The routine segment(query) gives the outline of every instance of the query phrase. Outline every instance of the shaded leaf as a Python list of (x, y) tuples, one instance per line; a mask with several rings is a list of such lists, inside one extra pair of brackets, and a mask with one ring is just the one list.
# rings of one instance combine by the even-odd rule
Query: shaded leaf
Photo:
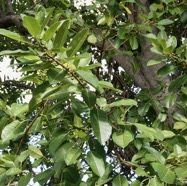
[(115, 177), (112, 183), (112, 186), (128, 186), (128, 180), (124, 177), (126, 176), (123, 176), (119, 175)]
[(28, 173), (27, 175), (21, 177), (18, 182), (18, 186), (24, 186), (28, 185), (28, 184), (30, 181), (32, 177), (32, 173)]

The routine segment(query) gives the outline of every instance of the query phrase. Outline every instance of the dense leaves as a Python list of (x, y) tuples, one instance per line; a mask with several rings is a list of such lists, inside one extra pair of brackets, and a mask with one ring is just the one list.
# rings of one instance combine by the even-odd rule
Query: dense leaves
[(5, 78), (1, 80), (0, 101), (0, 186), (16, 184), (22, 186), (36, 183), (40, 185), (78, 185), (85, 186), (98, 185), (131, 186), (142, 185), (185, 185), (187, 181), (187, 163), (186, 141), (187, 121), (186, 117), (187, 93), (186, 59), (187, 57), (186, 40), (187, 6), (185, 1), (143, 1), (139, 0), (129, 1), (105, 1), (97, 0), (90, 5), (78, 5), (76, 1), (40, 1), (40, 5), (31, 4), (25, 1), (12, 2), (15, 14), (20, 13), (23, 17), (17, 20), (25, 29), (22, 33), (18, 24), (0, 28), (0, 34), (3, 39), (0, 43), (1, 50), (0, 55), (9, 57), (13, 66), (22, 73), (21, 79), (11, 81)]

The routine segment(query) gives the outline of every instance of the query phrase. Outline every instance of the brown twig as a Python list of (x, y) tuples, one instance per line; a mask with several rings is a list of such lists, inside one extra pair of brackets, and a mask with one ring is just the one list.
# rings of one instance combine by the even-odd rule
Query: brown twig
[(26, 129), (22, 137), (17, 150), (16, 155), (18, 155), (25, 140), (28, 134), (28, 133), (36, 120), (41, 114), (45, 107), (48, 102), (48, 100), (46, 100), (43, 104), (42, 106), (34, 118), (30, 124)]
[(56, 59), (48, 53), (46, 51), (46, 55), (57, 64), (61, 66), (63, 69), (67, 70), (68, 73), (77, 80), (80, 85), (84, 88), (85, 88), (84, 84), (83, 84), (79, 78), (80, 77), (76, 77), (78, 76), (67, 67), (58, 60)]

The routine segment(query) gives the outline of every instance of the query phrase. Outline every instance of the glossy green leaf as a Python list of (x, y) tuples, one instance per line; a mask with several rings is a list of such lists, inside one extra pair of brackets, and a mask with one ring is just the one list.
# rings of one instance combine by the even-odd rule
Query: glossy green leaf
[(173, 65), (165, 65), (165, 66), (160, 68), (157, 72), (158, 77), (159, 76), (163, 76), (173, 73), (177, 70), (177, 67)]
[(54, 40), (53, 47), (54, 48), (59, 48), (63, 47), (64, 44), (67, 38), (67, 35), (69, 27), (69, 20), (65, 20), (60, 27), (57, 32)]
[(67, 140), (67, 135), (69, 134), (65, 133), (63, 134), (61, 134), (56, 137), (53, 138), (49, 144), (49, 151), (53, 156), (55, 152), (56, 152), (63, 142), (65, 142), (66, 138)]
[(132, 49), (133, 50), (139, 49), (138, 48), (139, 44), (138, 43), (137, 37), (135, 36), (133, 36), (129, 38), (130, 45)]
[(91, 151), (87, 153), (87, 161), (90, 166), (92, 170), (97, 176), (102, 177), (104, 175), (105, 171), (105, 167), (104, 162), (102, 158), (99, 154), (99, 153), (92, 151), (91, 153)]
[(184, 75), (180, 76), (170, 82), (169, 89), (170, 93), (171, 92), (180, 88), (183, 84), (187, 82), (187, 75)]
[(6, 55), (15, 56), (19, 56), (26, 55), (30, 53), (29, 51), (25, 51), (20, 49), (16, 50), (4, 50), (0, 52), (0, 55)]
[(42, 153), (37, 147), (33, 146), (29, 146), (28, 148), (30, 155), (34, 158), (40, 158), (44, 155)]
[(42, 37), (42, 40), (46, 41), (46, 42), (51, 39), (59, 27), (61, 23), (59, 22), (57, 22), (55, 23), (48, 28), (45, 32)]
[(28, 173), (27, 175), (21, 177), (18, 182), (18, 186), (24, 186), (28, 185), (28, 184), (30, 181), (32, 177), (32, 173)]
[(22, 36), (21, 36), (18, 34), (14, 32), (12, 32), (8, 30), (4, 29), (0, 29), (0, 35), (2, 35), (15, 40), (21, 42), (31, 44), (31, 43), (26, 37)]
[(25, 128), (26, 123), (25, 122), (21, 122), (17, 120), (14, 121), (7, 125), (5, 127), (2, 131), (1, 136), (1, 140), (2, 138), (3, 142), (9, 141), (13, 139), (15, 139), (19, 136), (18, 135), (22, 134)]
[(128, 186), (128, 180), (123, 176), (119, 175), (115, 177), (112, 183), (112, 186)]
[(91, 123), (94, 133), (94, 134), (97, 138), (100, 143), (103, 144), (109, 139), (112, 132), (112, 128), (110, 124), (109, 125), (108, 117), (106, 113), (107, 112), (105, 112), (101, 110), (93, 109), (90, 114)]
[(114, 88), (112, 83), (105, 81), (99, 81), (99, 86), (101, 86), (103, 88), (109, 89), (119, 92), (123, 92), (121, 90)]
[(156, 24), (161, 25), (168, 25), (173, 23), (174, 22), (170, 19), (164, 19), (160, 21)]
[(159, 59), (152, 59), (147, 62), (147, 66), (157, 65), (158, 64), (162, 62), (163, 62), (163, 60), (158, 58)]
[(93, 92), (85, 90), (83, 90), (82, 95), (85, 102), (88, 106), (88, 107), (92, 109), (95, 105), (96, 103), (96, 96)]
[(146, 114), (148, 111), (150, 107), (150, 103), (148, 102), (142, 105), (138, 108), (138, 114), (141, 116), (147, 115)]
[(134, 136), (130, 131), (126, 130), (122, 131), (124, 132), (114, 132), (112, 136), (113, 141), (119, 146), (123, 148), (124, 148), (129, 145), (129, 144), (132, 140), (133, 142)]
[(87, 29), (83, 29), (83, 30), (76, 34), (75, 36), (70, 43), (68, 47), (71, 49), (67, 51), (67, 56), (70, 57), (76, 54), (84, 42), (87, 37), (89, 30)]
[(37, 20), (33, 17), (29, 16), (23, 16), (23, 24), (26, 29), (27, 27), (28, 32), (32, 35), (30, 36), (37, 37), (41, 32), (41, 27)]

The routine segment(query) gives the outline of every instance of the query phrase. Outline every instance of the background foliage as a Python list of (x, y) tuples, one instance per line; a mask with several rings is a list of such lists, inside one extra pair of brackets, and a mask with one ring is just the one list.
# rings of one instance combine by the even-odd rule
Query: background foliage
[[(187, 162), (186, 141), (187, 123), (186, 114), (187, 97), (186, 74), (187, 42), (186, 38), (187, 8), (185, 1), (165, 0), (161, 1), (127, 0), (97, 0), (90, 5), (77, 6), (77, 2), (64, 0), (40, 1), (1, 1), (1, 12), (5, 15), (0, 17), (0, 39), (1, 56), (9, 56), (13, 66), (23, 73), (19, 81), (6, 79), (1, 81), (0, 98), (0, 132), (1, 136), (0, 145), (0, 186), (12, 184), (20, 186), (29, 185), (30, 181), (44, 185), (79, 185), (83, 186), (100, 185), (111, 185), (115, 186), (124, 185), (186, 185), (187, 179)], [(4, 22), (4, 18), (12, 20), (13, 16), (17, 20), (8, 26)], [(31, 94), (33, 98), (26, 104), (24, 100), (24, 94)]]

